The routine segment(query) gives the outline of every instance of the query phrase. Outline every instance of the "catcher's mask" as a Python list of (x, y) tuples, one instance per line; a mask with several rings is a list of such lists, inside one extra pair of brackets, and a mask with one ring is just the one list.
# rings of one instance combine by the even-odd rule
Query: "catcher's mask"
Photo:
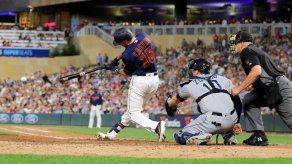
[(205, 60), (201, 58), (197, 59), (194, 59), (190, 60), (188, 66), (190, 77), (192, 76), (193, 71), (198, 70), (203, 74), (209, 74), (210, 72), (210, 64)]
[(238, 31), (237, 33), (233, 34), (229, 37), (230, 49), (230, 50), (232, 54), (236, 54), (237, 53), (236, 50), (236, 44), (240, 43), (241, 42), (253, 42), (253, 40), (252, 35), (247, 32), (243, 31)]

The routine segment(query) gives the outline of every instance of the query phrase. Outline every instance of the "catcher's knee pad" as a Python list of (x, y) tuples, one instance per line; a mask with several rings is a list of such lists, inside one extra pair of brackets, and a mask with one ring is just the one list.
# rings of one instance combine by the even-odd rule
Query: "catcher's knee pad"
[(181, 131), (177, 133), (176, 134), (175, 132), (173, 136), (176, 142), (182, 145), (186, 145), (186, 141), (191, 137), (195, 135), (187, 132), (183, 132)]

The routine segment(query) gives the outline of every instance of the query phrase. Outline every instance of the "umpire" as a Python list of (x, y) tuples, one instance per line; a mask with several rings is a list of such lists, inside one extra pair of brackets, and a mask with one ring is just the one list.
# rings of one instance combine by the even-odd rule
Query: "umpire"
[(243, 101), (244, 112), (246, 127), (246, 132), (253, 132), (253, 134), (247, 139), (243, 141), (243, 144), (260, 146), (264, 146), (268, 145), (268, 140), (264, 132), (264, 127), (261, 115), (260, 107), (264, 107), (267, 106), (271, 109), (275, 108), (278, 113), (282, 119), (291, 130), (292, 128), (292, 84), (289, 79), (285, 78), (283, 71), (281, 71), (267, 54), (258, 48), (254, 46), (252, 42), (253, 40), (252, 35), (244, 31), (240, 31), (230, 37), (231, 51), (235, 54), (240, 54), (241, 62), (244, 70), (247, 75), (246, 79), (238, 86), (232, 89), (232, 95), (234, 96), (238, 94), (243, 90), (252, 85), (253, 90), (244, 96)]

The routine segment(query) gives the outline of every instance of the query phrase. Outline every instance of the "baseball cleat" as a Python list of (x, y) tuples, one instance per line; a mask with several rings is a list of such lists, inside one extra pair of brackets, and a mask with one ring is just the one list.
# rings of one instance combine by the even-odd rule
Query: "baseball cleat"
[(108, 135), (101, 132), (98, 132), (97, 135), (98, 140), (99, 139), (103, 139), (101, 140), (106, 139), (110, 139), (106, 136)]
[(100, 139), (104, 140), (104, 139), (108, 140), (112, 140), (116, 138), (117, 134), (116, 132), (112, 131), (113, 132), (109, 132), (105, 134), (106, 133), (98, 132), (97, 134), (97, 138)]
[(249, 138), (243, 141), (243, 144), (247, 145), (260, 146), (267, 146), (269, 144), (268, 141), (267, 137), (263, 131), (255, 131)]
[(166, 126), (166, 122), (164, 121), (160, 121), (157, 126), (156, 130), (155, 131), (158, 135), (159, 136), (159, 140), (157, 141), (161, 142), (165, 142), (164, 141), (166, 137), (165, 134)]
[(211, 141), (212, 138), (212, 134), (206, 133), (205, 134), (193, 136), (189, 138), (186, 142), (187, 145), (204, 145)]

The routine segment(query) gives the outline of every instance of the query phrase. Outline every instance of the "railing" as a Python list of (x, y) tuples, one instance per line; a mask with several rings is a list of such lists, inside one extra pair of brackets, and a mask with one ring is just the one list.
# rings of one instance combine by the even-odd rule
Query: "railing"
[(19, 33), (26, 34), (58, 34), (62, 36), (64, 35), (64, 32), (62, 31), (46, 31), (30, 30), (2, 30), (1, 28), (0, 33), (3, 34), (7, 34), (5, 35), (14, 34), (21, 34)]
[[(130, 30), (136, 34), (142, 32), (146, 33), (149, 35), (203, 35), (226, 34), (230, 35), (240, 30), (244, 30), (249, 32), (253, 34), (257, 34), (261, 31), (266, 31), (271, 34), (276, 34), (274, 33), (279, 32), (281, 33), (286, 27), (288, 31), (288, 32), (292, 32), (292, 28), (291, 23), (277, 23), (273, 24), (269, 23), (271, 24), (233, 24), (225, 26), (221, 25), (170, 25), (148, 26), (127, 26)], [(118, 26), (102, 26), (104, 27), (100, 27), (109, 34), (112, 35), (117, 28), (121, 28)], [(91, 26), (94, 27), (96, 26)]]
[[(273, 24), (233, 24), (225, 26), (221, 25), (170, 25), (148, 26), (126, 26), (135, 34), (143, 32), (149, 35), (205, 35), (226, 34), (230, 35), (240, 30), (248, 31), (248, 32), (253, 34), (257, 34), (261, 31), (266, 32), (273, 35), (278, 32), (282, 33), (287, 27), (287, 32), (292, 33), (292, 23), (277, 23)], [(88, 35), (95, 35), (101, 38), (112, 46), (113, 37), (112, 36), (115, 30), (122, 26), (95, 26), (89, 25), (91, 26), (86, 26), (77, 32), (77, 36)]]
[(107, 33), (103, 30), (96, 26), (87, 26), (83, 28), (79, 31), (78, 30), (77, 37), (84, 35), (95, 35), (99, 37), (111, 45), (112, 45), (113, 39), (113, 37), (109, 34)]

